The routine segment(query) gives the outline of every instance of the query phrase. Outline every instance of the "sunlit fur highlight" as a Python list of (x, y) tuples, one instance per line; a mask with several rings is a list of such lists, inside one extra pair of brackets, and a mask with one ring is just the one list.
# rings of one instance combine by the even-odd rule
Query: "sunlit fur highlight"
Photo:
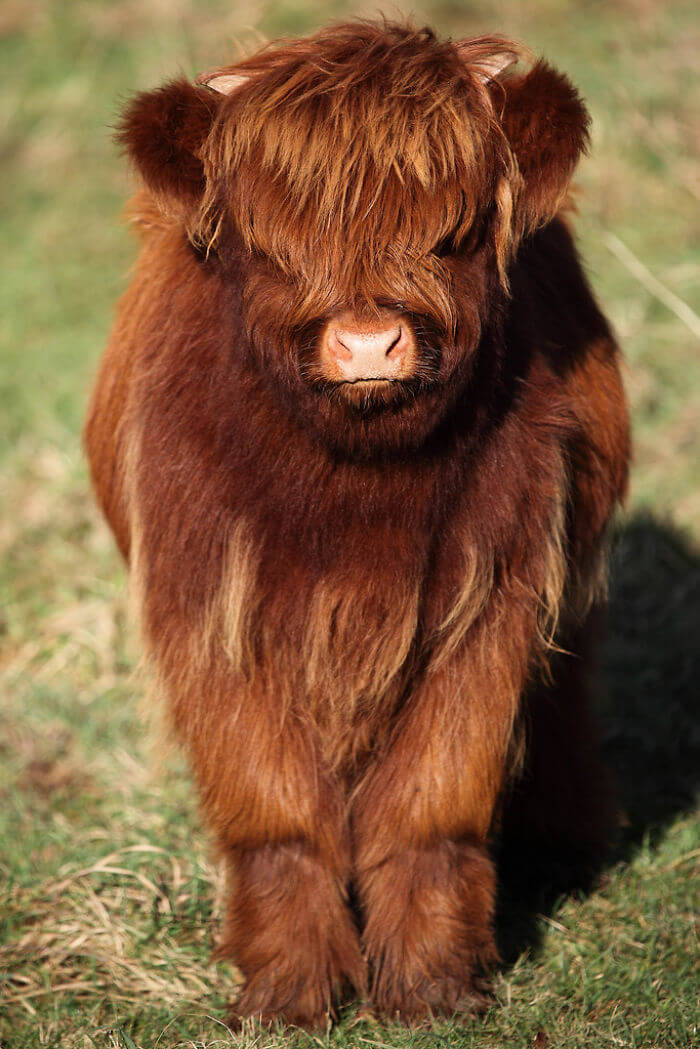
[(255, 658), (254, 647), (257, 606), (255, 598), (255, 588), (258, 556), (256, 551), (251, 528), (245, 520), (240, 520), (234, 526), (227, 545), (227, 555), (224, 563), (221, 583), (214, 595), (205, 616), (202, 651), (205, 659), (210, 659), (212, 653), (218, 649), (225, 653), (235, 674), (247, 679), (251, 678)]
[(464, 535), (461, 553), (462, 563), (455, 573), (460, 581), (451, 604), (438, 626), (433, 640), (435, 651), (431, 664), (434, 669), (438, 668), (452, 656), (463, 641), (467, 633), (485, 608), (492, 591), (494, 579), (494, 566), (491, 559), (483, 554), (474, 543), (471, 536)]

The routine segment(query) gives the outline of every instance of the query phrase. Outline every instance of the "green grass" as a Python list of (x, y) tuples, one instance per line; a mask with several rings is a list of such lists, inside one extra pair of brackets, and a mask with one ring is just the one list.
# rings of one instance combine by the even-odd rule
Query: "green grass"
[(591, 276), (624, 346), (637, 449), (629, 506), (619, 528), (613, 570), (610, 638), (603, 653), (605, 745), (626, 814), (618, 845), (599, 884), (591, 894), (505, 907), (500, 932), (510, 961), (497, 978), (494, 1006), (482, 1019), (410, 1033), (358, 1019), (350, 1008), (335, 1031), (316, 1037), (249, 1030), (235, 1036), (221, 1025), (236, 973), (208, 960), (217, 929), (219, 882), (184, 769), (176, 758), (159, 770), (137, 709), (143, 683), (135, 675), (121, 565), (89, 494), (78, 438), (85, 396), (135, 249), (118, 218), (131, 183), (109, 137), (122, 98), (182, 70), (190, 75), (227, 59), (237, 38), (306, 31), (331, 17), (373, 11), (333, 0), (323, 12), (303, 0), (274, 3), (109, 0), (7, 0), (0, 15), (2, 165), (0, 323), (0, 1045), (4, 1049), (201, 1046), (474, 1047), (678, 1047), (698, 1044), (696, 915), (700, 836), (696, 812), (700, 735), (693, 708), (700, 678), (697, 644), (700, 595), (700, 494), (696, 474), (700, 379), (697, 336), (610, 249), (616, 236), (657, 280), (697, 312), (700, 298), (696, 5), (639, 0), (592, 4), (438, 1), (413, 10), (417, 17), (456, 37), (496, 29), (522, 39), (572, 74), (587, 99), (594, 118), (593, 155), (581, 166), (579, 233)]

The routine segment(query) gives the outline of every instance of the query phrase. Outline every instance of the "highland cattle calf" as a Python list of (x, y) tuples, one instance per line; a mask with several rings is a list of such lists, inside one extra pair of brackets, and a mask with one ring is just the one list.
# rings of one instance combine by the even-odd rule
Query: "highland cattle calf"
[(204, 814), (232, 877), (221, 954), (234, 958), (245, 976), (236, 1014), (313, 1026), (324, 1022), (342, 993), (367, 996), (378, 1013), (407, 1020), (471, 1009), (482, 973), (495, 961), (493, 838), (512, 833), (536, 852), (593, 856), (606, 842), (609, 805), (593, 741), (587, 673), (591, 621), (604, 594), (603, 535), (627, 482), (628, 432), (615, 343), (584, 277), (561, 206), (587, 138), (588, 114), (571, 83), (542, 60), (514, 72), (523, 49), (496, 36), (441, 43), (429, 29), (356, 21), (263, 50), (235, 65), (138, 95), (125, 111), (120, 136), (144, 184), (131, 208), (143, 248), (100, 369), (85, 438), (97, 496), (131, 570), (149, 657), (192, 768)]

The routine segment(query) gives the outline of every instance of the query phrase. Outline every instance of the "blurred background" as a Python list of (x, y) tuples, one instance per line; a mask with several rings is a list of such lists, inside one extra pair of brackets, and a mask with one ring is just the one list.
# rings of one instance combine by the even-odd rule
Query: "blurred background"
[[(124, 571), (91, 500), (79, 438), (87, 392), (136, 248), (119, 216), (134, 184), (110, 137), (121, 105), (131, 92), (222, 64), (267, 38), (310, 31), (331, 19), (378, 13), (375, 5), (297, 0), (5, 0), (0, 7), (0, 134), (2, 278), (0, 282), (0, 1047), (310, 1045), (307, 1035), (230, 1034), (221, 1024), (235, 973), (208, 961), (217, 921), (217, 880), (183, 767), (175, 758), (156, 773), (138, 708), (143, 683), (134, 675), (135, 647), (128, 641)], [(700, 763), (697, 713), (700, 498), (697, 438), (700, 415), (700, 89), (700, 33), (696, 3), (652, 0), (531, 0), (440, 0), (407, 8), (382, 6), (387, 17), (407, 15), (455, 38), (494, 30), (523, 41), (573, 77), (594, 117), (592, 151), (578, 172), (578, 233), (590, 277), (622, 343), (634, 427), (635, 459), (629, 503), (617, 529), (612, 577), (611, 632), (603, 657), (602, 717), (605, 749), (617, 776), (622, 808), (619, 842), (601, 882), (588, 896), (535, 901), (502, 929), (508, 964), (495, 983), (497, 1006), (482, 1020), (411, 1035), (344, 1015), (339, 1028), (312, 1044), (507, 1046), (689, 1046), (698, 1042), (695, 994), (698, 822), (692, 813)]]

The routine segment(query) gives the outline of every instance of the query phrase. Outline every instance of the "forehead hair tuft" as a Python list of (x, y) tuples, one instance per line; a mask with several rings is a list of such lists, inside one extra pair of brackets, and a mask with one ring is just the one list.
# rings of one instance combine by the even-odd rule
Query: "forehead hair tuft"
[(233, 89), (225, 97), (201, 155), (208, 181), (196, 234), (207, 243), (215, 242), (223, 213), (230, 211), (250, 250), (263, 252), (284, 271), (319, 291), (332, 274), (337, 286), (341, 270), (381, 281), (380, 269), (390, 284), (389, 269), (414, 264), (424, 289), (441, 265), (428, 254), (448, 235), (458, 245), (488, 208), (493, 208), (499, 264), (504, 277), (510, 247), (513, 198), (518, 186), (517, 167), (493, 107), (497, 97), (487, 75), (504, 53), (519, 54), (518, 45), (494, 36), (455, 43), (439, 41), (431, 30), (389, 23), (357, 22), (335, 25), (312, 36), (269, 47), (205, 79), (227, 78)]

